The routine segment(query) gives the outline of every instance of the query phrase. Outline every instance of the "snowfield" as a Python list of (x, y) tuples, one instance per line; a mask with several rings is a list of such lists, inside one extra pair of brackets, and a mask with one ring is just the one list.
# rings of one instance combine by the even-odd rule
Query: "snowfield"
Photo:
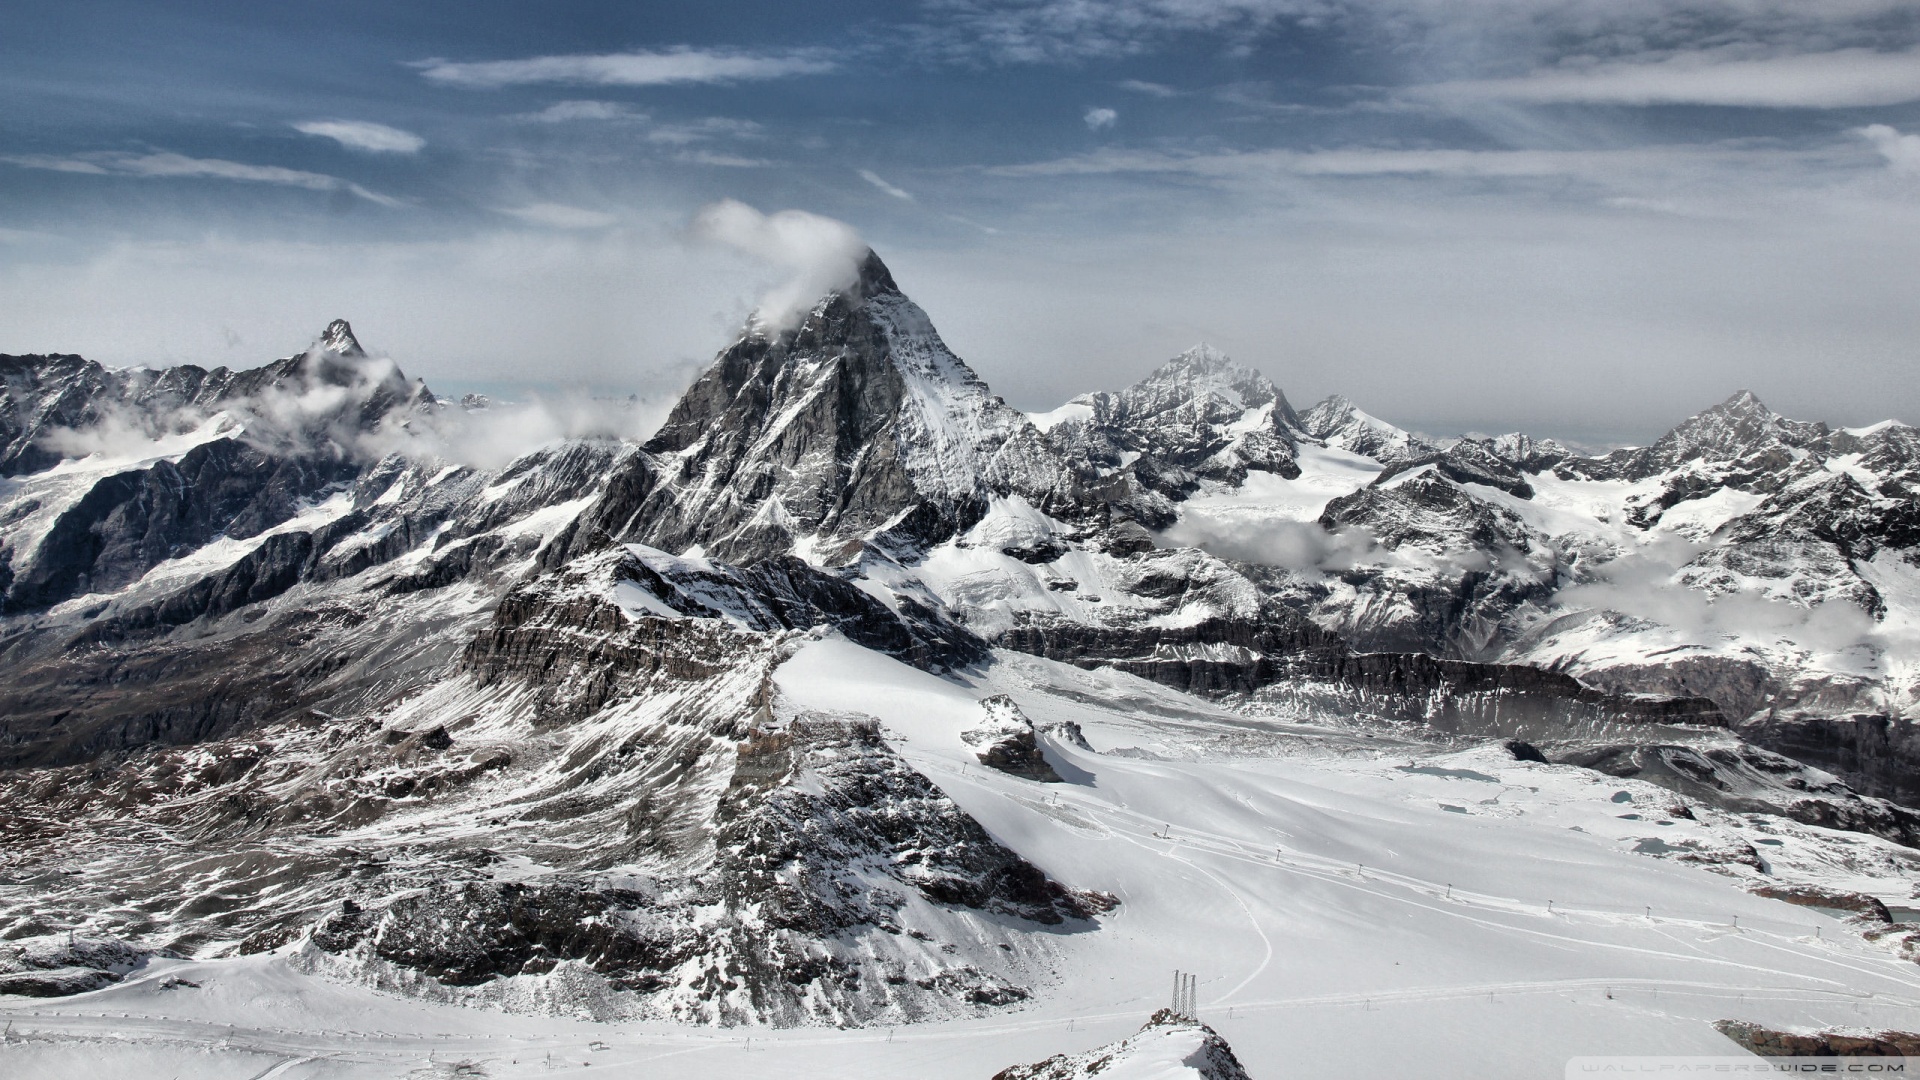
[[(994, 1016), (889, 1029), (696, 1029), (511, 1015), (392, 997), (301, 973), (282, 954), (197, 962), (157, 960), (119, 985), (58, 1001), (0, 997), (0, 1071), (11, 1077), (373, 1077), (465, 1075), (532, 1076), (563, 1066), (607, 1075), (972, 1078), (1126, 1038), (1165, 1002), (1172, 970), (1197, 972), (1200, 1019), (1222, 1033), (1253, 1077), (1313, 1074), (1341, 1063), (1369, 1072), (1421, 1060), (1438, 1076), (1558, 1076), (1572, 1055), (1733, 1053), (1710, 1023), (1728, 1017), (1774, 1026), (1910, 1027), (1920, 1000), (1920, 969), (1830, 913), (1749, 894), (1750, 882), (1806, 883), (1871, 893), (1894, 907), (1909, 907), (1920, 854), (1869, 836), (1682, 805), (1672, 792), (1575, 768), (1518, 761), (1497, 743), (1442, 753), (1422, 744), (1248, 718), (1151, 683), (1007, 652), (958, 680), (941, 679), (831, 635), (816, 635), (775, 673), (790, 708), (878, 717), (892, 745), (1002, 841), (1070, 887), (1108, 892), (1121, 902), (1094, 930), (1056, 934), (1056, 968), (1030, 1001)], [(1062, 784), (1039, 783), (985, 768), (959, 735), (983, 719), (980, 698), (1007, 693), (1033, 721)]]

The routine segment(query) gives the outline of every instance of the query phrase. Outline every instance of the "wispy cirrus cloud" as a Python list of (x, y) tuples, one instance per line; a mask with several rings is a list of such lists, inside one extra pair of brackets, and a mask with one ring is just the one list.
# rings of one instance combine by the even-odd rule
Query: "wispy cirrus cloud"
[(752, 139), (760, 137), (763, 130), (761, 125), (753, 121), (724, 117), (707, 117), (702, 119), (656, 125), (646, 133), (647, 141), (675, 145), (684, 145), (718, 139)]
[(644, 122), (651, 118), (649, 114), (621, 103), (597, 100), (568, 100), (555, 103), (537, 112), (517, 115), (511, 119), (534, 123), (613, 122)]
[(415, 154), (425, 146), (425, 140), (416, 134), (386, 125), (367, 121), (329, 120), (315, 120), (295, 123), (293, 127), (304, 134), (331, 139), (347, 148), (374, 153)]
[(1755, 56), (1745, 50), (1728, 48), (1687, 52), (1628, 62), (1572, 61), (1512, 78), (1445, 82), (1415, 89), (1415, 96), (1449, 102), (1488, 100), (1536, 104), (1691, 105), (1777, 108), (1842, 108), (1891, 105), (1920, 100), (1920, 50), (1892, 52), (1855, 48), (1808, 53)]
[[(1009, 178), (1143, 177), (1236, 190), (1300, 189), (1300, 185), (1318, 182), (1402, 181), (1462, 185), (1469, 191), (1497, 190), (1497, 186), (1549, 182), (1562, 198), (1581, 190), (1586, 200), (1621, 209), (1678, 213), (1686, 204), (1672, 197), (1673, 191), (1747, 190), (1788, 190), (1822, 178), (1827, 184), (1868, 164), (1857, 143), (1838, 141), (1799, 147), (1735, 141), (1574, 150), (1362, 147), (1312, 150), (1189, 151), (1114, 147), (1055, 159), (982, 169), (986, 175)], [(1892, 162), (1907, 150), (1890, 127), (1883, 132), (1857, 131)]]
[(492, 89), (515, 85), (556, 84), (622, 86), (646, 86), (757, 81), (827, 73), (837, 67), (834, 57), (819, 49), (802, 49), (768, 52), (682, 47), (663, 51), (636, 51), (619, 53), (554, 55), (512, 60), (461, 62), (439, 59), (419, 61), (415, 65), (429, 81), (467, 88)]
[[(1920, 45), (1920, 22), (1910, 0), (1606, 0), (1313, 0), (923, 0), (928, 18), (913, 37), (921, 51), (940, 60), (1004, 63), (1077, 63), (1164, 52), (1186, 40), (1224, 40), (1235, 54), (1255, 54), (1276, 36), (1296, 31), (1411, 60), (1422, 81), (1487, 79), (1488, 83), (1525, 83), (1521, 73), (1539, 68), (1545, 76), (1563, 59), (1643, 68), (1676, 57), (1676, 68), (1688, 65), (1687, 56), (1725, 50), (1711, 62), (1829, 55), (1833, 67), (1844, 67), (1873, 53)], [(1529, 91), (1559, 100), (1633, 100), (1636, 95), (1764, 96), (1763, 90), (1742, 90), (1729, 72), (1724, 86), (1681, 86), (1677, 75), (1664, 75), (1672, 85), (1635, 88), (1623, 76), (1617, 85), (1552, 88), (1543, 79)], [(1790, 82), (1841, 83), (1845, 77), (1831, 71), (1796, 71), (1794, 62), (1775, 69)], [(1894, 90), (1835, 86), (1829, 94), (1879, 98)], [(1122, 88), (1167, 97), (1168, 86), (1129, 80)], [(1863, 72), (1858, 79), (1868, 85), (1896, 77)]]
[(870, 170), (862, 169), (857, 173), (863, 180), (884, 193), (896, 199), (908, 202), (916, 202), (915, 197), (910, 193), (890, 183)]
[(22, 167), (72, 173), (149, 178), (201, 178), (276, 185), (316, 191), (343, 192), (383, 206), (396, 207), (404, 205), (400, 200), (372, 191), (360, 185), (335, 176), (277, 166), (257, 165), (212, 158), (195, 158), (171, 152), (146, 153), (100, 152), (65, 156), (43, 155), (0, 155), (0, 161)]

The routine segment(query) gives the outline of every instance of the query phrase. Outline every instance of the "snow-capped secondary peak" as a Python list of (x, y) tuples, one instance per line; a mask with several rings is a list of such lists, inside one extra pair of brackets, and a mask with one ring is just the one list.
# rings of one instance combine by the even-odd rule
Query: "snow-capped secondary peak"
[(1233, 361), (1225, 352), (1203, 342), (1184, 351), (1120, 395), (1134, 411), (1175, 408), (1190, 402), (1206, 402), (1213, 407), (1250, 409), (1276, 403), (1275, 411), (1291, 426), (1298, 427), (1298, 419), (1278, 387), (1261, 372)]
[(1299, 475), (1296, 451), (1301, 422), (1279, 388), (1262, 373), (1234, 362), (1223, 352), (1205, 343), (1191, 347), (1124, 391), (1085, 394), (1060, 409), (1035, 417), (1055, 444), (1076, 460), (1104, 475), (1128, 469), (1144, 488), (1181, 498), (1204, 479), (1238, 486), (1252, 469), (1291, 478)]
[(1829, 434), (1825, 424), (1790, 420), (1774, 412), (1750, 391), (1742, 390), (1723, 402), (1684, 421), (1653, 445), (1652, 451), (1661, 458), (1729, 459), (1775, 445), (1798, 446), (1812, 442)]
[(1336, 424), (1359, 412), (1355, 403), (1345, 395), (1335, 394), (1329, 396), (1311, 407), (1302, 414), (1302, 418), (1308, 425), (1307, 429), (1310, 434), (1315, 434), (1320, 429), (1332, 424)]
[(363, 357), (367, 355), (355, 336), (349, 323), (343, 319), (334, 319), (326, 328), (318, 340), (318, 345), (329, 352), (345, 357)]
[[(1568, 462), (1570, 474), (1595, 479), (1642, 480), (1676, 470), (1724, 469), (1745, 461), (1758, 468), (1764, 460), (1768, 467), (1759, 470), (1770, 474), (1778, 464), (1792, 459), (1799, 450), (1827, 438), (1831, 432), (1824, 423), (1789, 420), (1772, 411), (1751, 391), (1741, 390), (1724, 401), (1681, 422), (1650, 446), (1617, 450), (1602, 457)], [(1743, 465), (1739, 471), (1754, 472)]]
[(1369, 457), (1386, 465), (1395, 465), (1440, 453), (1441, 448), (1407, 431), (1362, 411), (1349, 399), (1340, 395), (1333, 395), (1318, 403), (1299, 416), (1301, 427), (1307, 435), (1332, 447)]

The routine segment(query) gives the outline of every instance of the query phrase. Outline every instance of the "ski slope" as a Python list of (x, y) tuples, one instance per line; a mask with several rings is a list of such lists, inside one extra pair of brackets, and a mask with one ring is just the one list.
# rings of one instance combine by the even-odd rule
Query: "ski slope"
[[(1055, 968), (1026, 1005), (984, 1018), (892, 1029), (681, 1029), (500, 1014), (393, 998), (298, 973), (282, 956), (199, 962), (159, 961), (121, 985), (62, 1000), (0, 999), (0, 1073), (10, 1077), (372, 1077), (454, 1075), (464, 1061), (495, 1077), (572, 1073), (660, 1078), (901, 1076), (984, 1079), (1005, 1066), (1083, 1050), (1130, 1035), (1165, 998), (1173, 969), (1198, 973), (1199, 1016), (1225, 1035), (1253, 1077), (1283, 1077), (1343, 1064), (1365, 1071), (1420, 1061), (1430, 1076), (1558, 1076), (1575, 1054), (1732, 1054), (1710, 1022), (1731, 1017), (1774, 1026), (1843, 1025), (1910, 1027), (1920, 1000), (1920, 970), (1825, 914), (1744, 892), (1760, 872), (1734, 861), (1724, 873), (1652, 852), (1713, 857), (1761, 850), (1776, 875), (1904, 899), (1917, 878), (1915, 853), (1870, 837), (1695, 808), (1696, 821), (1673, 815), (1670, 793), (1573, 768), (1518, 762), (1496, 745), (1442, 754), (1417, 744), (1248, 719), (1150, 683), (1007, 653), (966, 681), (945, 681), (831, 636), (808, 642), (776, 674), (781, 709), (878, 716), (896, 747), (998, 837), (1070, 887), (1107, 891), (1121, 902), (1095, 929), (1048, 929)], [(981, 767), (958, 733), (981, 722), (980, 697), (1009, 693), (1042, 732), (1066, 720), (1079, 725), (1092, 750), (1043, 734), (1047, 755), (1067, 783), (1039, 784)]]

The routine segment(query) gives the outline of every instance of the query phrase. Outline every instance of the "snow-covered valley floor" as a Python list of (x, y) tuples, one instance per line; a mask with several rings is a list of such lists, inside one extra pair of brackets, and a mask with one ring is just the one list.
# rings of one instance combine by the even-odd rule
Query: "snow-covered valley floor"
[[(382, 1077), (421, 1075), (537, 1076), (556, 1069), (653, 1078), (905, 1076), (983, 1080), (1002, 1068), (1123, 1038), (1166, 1002), (1175, 968), (1198, 974), (1200, 1017), (1226, 1036), (1253, 1077), (1317, 1075), (1337, 1063), (1372, 1070), (1418, 1062), (1427, 1076), (1558, 1077), (1573, 1055), (1736, 1053), (1710, 1022), (1727, 1017), (1776, 1026), (1914, 1027), (1920, 1012), (1920, 970), (1831, 916), (1745, 892), (1767, 866), (1778, 878), (1864, 892), (1907, 907), (1920, 856), (1872, 837), (1694, 807), (1695, 820), (1671, 813), (1677, 800), (1662, 790), (1569, 767), (1519, 762), (1497, 745), (1442, 753), (1421, 744), (1252, 720), (1142, 681), (1006, 653), (971, 683), (946, 682), (835, 638), (809, 643), (776, 676), (791, 707), (879, 716), (896, 747), (994, 834), (1067, 886), (1113, 893), (1122, 903), (1093, 930), (1063, 928), (1051, 938), (1054, 972), (1025, 1005), (976, 1019), (889, 1029), (693, 1029), (509, 1015), (388, 997), (301, 973), (279, 955), (204, 962), (157, 960), (118, 986), (58, 1001), (0, 997), (0, 1075), (11, 1077)], [(1040, 784), (982, 767), (958, 734), (980, 718), (979, 698), (1010, 693), (1040, 729), (1072, 720), (1094, 749), (1049, 736), (1045, 750), (1066, 783)], [(1737, 859), (1724, 874), (1672, 856)]]

